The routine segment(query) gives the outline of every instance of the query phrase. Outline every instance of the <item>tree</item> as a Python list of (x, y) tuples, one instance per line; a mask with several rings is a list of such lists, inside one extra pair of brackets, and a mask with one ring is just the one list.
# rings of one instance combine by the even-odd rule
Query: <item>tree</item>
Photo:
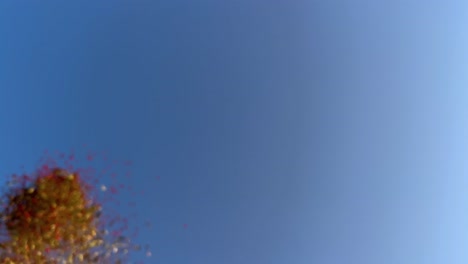
[(39, 264), (92, 263), (122, 263), (128, 251), (139, 247), (131, 245), (129, 240), (121, 235), (110, 235), (108, 228), (101, 220), (102, 212), (102, 205), (90, 197), (91, 186), (81, 178), (78, 173), (72, 173), (61, 168), (50, 169), (46, 168), (37, 173), (35, 177), (25, 175), (21, 177), (14, 176), (3, 198), (3, 208), (0, 214), (3, 231), (3, 240), (0, 244), (0, 263), (9, 264), (29, 263)]

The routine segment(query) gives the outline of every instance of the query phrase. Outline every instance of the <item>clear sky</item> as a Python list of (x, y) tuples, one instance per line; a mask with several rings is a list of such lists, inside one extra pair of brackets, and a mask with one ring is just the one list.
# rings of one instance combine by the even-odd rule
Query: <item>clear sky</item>
[(91, 149), (108, 150), (114, 157), (134, 160), (133, 186), (152, 190), (137, 202), (141, 214), (152, 220), (154, 228), (139, 237), (151, 244), (154, 251), (149, 263), (194, 264), (311, 264), (373, 263), (392, 264), (468, 263), (468, 81), (468, 4), (464, 1), (359, 1), (199, 0), (115, 1), (0, 1), (0, 174), (14, 173), (20, 165), (33, 166), (46, 148), (66, 151), (86, 143)]

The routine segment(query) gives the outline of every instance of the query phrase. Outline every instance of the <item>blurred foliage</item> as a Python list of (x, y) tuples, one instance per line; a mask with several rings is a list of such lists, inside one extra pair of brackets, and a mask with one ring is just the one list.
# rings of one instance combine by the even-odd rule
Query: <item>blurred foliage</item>
[(1, 220), (3, 240), (0, 244), (0, 264), (39, 264), (92, 263), (123, 263), (124, 259), (129, 250), (136, 248), (131, 246), (128, 239), (122, 236), (113, 237), (109, 235), (109, 230), (100, 222), (102, 206), (91, 199), (89, 193), (91, 189), (89, 185), (81, 179), (79, 175), (70, 173), (62, 169), (45, 170), (34, 177), (24, 176), (20, 177), (14, 176), (5, 193), (2, 202)]

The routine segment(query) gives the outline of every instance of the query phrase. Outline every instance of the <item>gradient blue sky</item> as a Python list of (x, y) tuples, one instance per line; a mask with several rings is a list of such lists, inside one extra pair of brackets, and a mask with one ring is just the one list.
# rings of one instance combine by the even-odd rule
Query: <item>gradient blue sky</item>
[(468, 61), (468, 4), (464, 1), (310, 1), (248, 0), (230, 1), (198, 0), (116, 1), (1, 1), (0, 9), (0, 174), (15, 173), (20, 165), (34, 166), (44, 149), (69, 150), (86, 143), (93, 149), (110, 151), (113, 157), (134, 160), (134, 186), (153, 190), (137, 203), (140, 213), (154, 222), (154, 229), (139, 236), (155, 249), (150, 263), (195, 264), (311, 264), (373, 263), (390, 264), (466, 263), (468, 259)]

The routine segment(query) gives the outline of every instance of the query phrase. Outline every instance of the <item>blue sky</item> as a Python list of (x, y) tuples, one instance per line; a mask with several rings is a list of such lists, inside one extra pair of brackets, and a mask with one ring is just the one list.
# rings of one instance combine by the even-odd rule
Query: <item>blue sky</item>
[(137, 202), (141, 217), (152, 219), (154, 228), (140, 235), (141, 240), (149, 242), (154, 250), (150, 263), (198, 263), (203, 264), (278, 263), (310, 264), (367, 263), (466, 263), (468, 259), (468, 144), (467, 93), (468, 41), (466, 30), (468, 5), (462, 1), (264, 1), (253, 0), (226, 1), (115, 1), (1, 1), (0, 9), (0, 174), (15, 173), (22, 164), (33, 167), (45, 149), (67, 151), (87, 143), (92, 150), (108, 150), (113, 157), (134, 160), (133, 186), (150, 191)]

